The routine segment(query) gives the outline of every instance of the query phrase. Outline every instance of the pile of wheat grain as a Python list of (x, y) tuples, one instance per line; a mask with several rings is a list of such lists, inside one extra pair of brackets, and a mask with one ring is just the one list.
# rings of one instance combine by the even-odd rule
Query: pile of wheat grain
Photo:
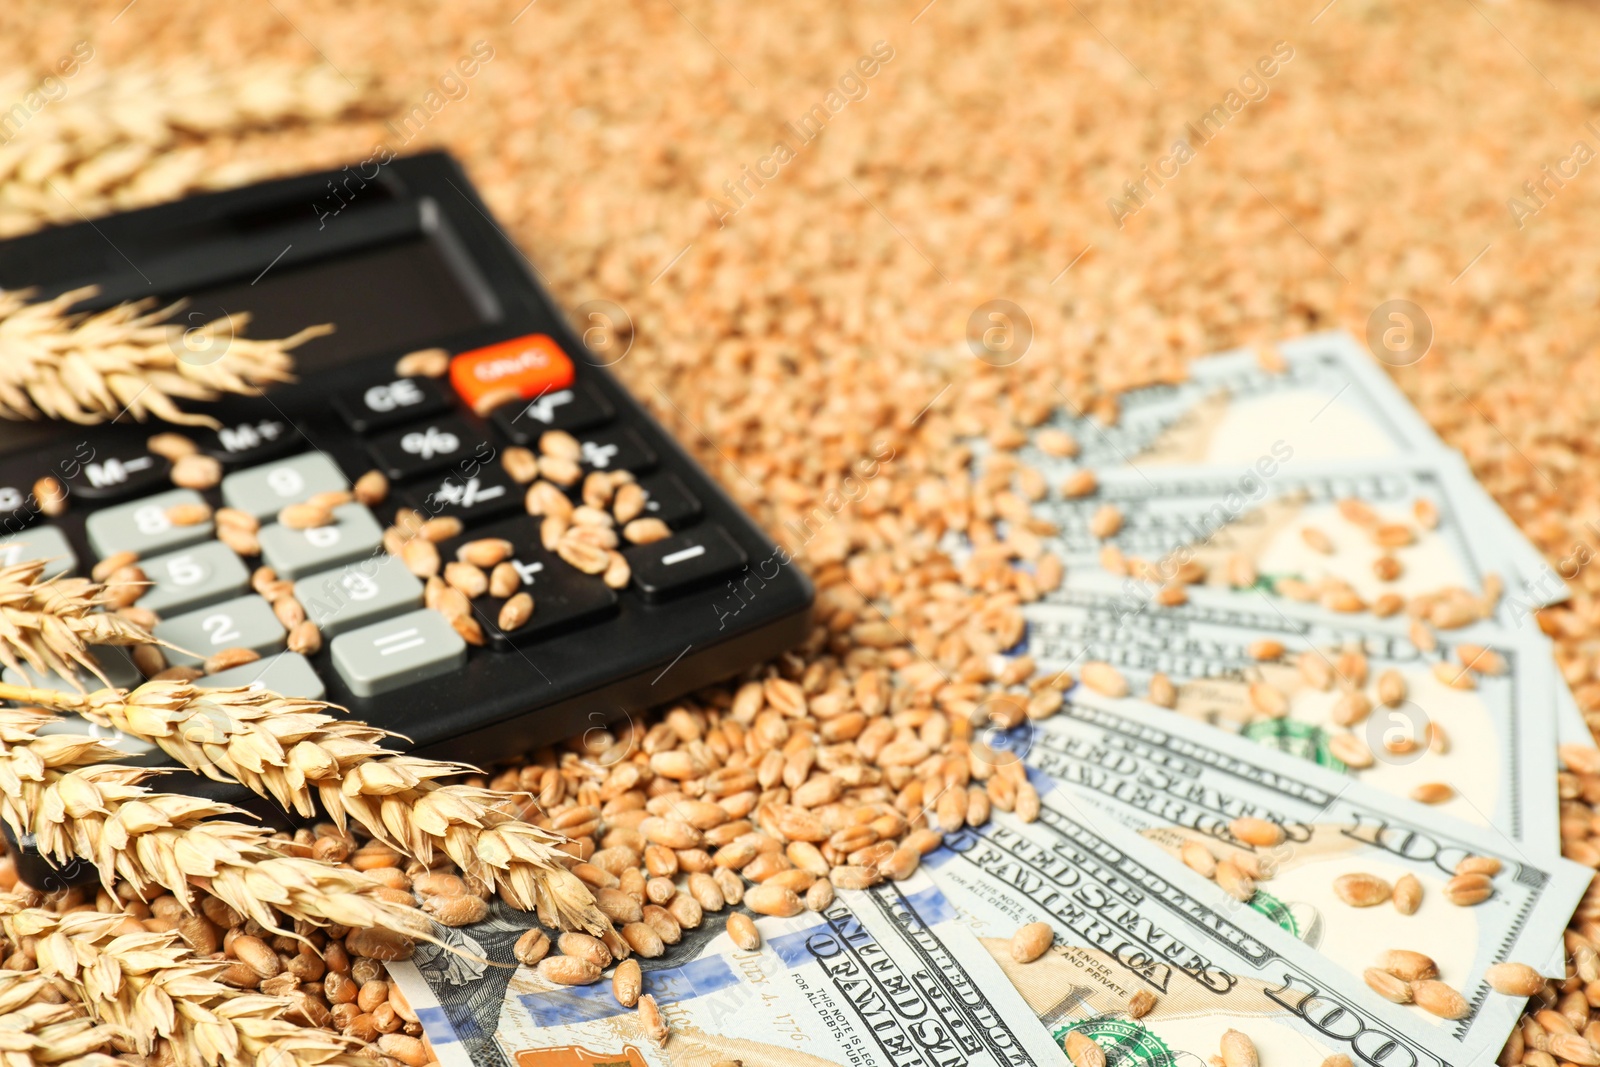
[[(638, 3), (604, 9), (486, 2), (443, 9), (320, 0), (217, 12), (198, 0), (139, 0), (59, 13), (20, 5), (0, 13), (0, 45), (15, 69), (44, 70), (90, 28), (103, 68), (206, 62), (224, 71), (249, 59), (372, 71), (396, 118), (410, 114), (480, 39), (495, 56), (411, 137), (375, 123), (289, 123), (222, 138), (210, 161), (243, 155), (275, 170), (368, 158), (376, 144), (451, 146), (567, 307), (603, 298), (632, 319), (631, 350), (615, 369), (773, 532), (810, 523), (800, 559), (819, 581), (819, 630), (809, 644), (759, 677), (760, 702), (733, 685), (637, 724), (626, 760), (564, 747), (495, 774), (494, 783), (534, 786), (607, 865), (657, 855), (642, 828), (660, 797), (725, 773), (735, 736), (783, 777), (808, 735), (854, 729), (854, 714), (894, 724), (894, 744), (958, 744), (961, 718), (993, 686), (981, 658), (1010, 635), (1021, 595), (993, 529), (1022, 489), (968, 479), (968, 435), (1004, 449), (1061, 402), (1110, 416), (1119, 388), (1178, 375), (1189, 357), (1335, 325), (1363, 335), (1374, 308), (1395, 296), (1416, 302), (1435, 331), (1430, 354), (1393, 375), (1518, 522), (1574, 581), (1573, 603), (1542, 616), (1585, 712), (1600, 713), (1600, 572), (1586, 562), (1600, 495), (1592, 461), (1596, 411), (1592, 318), (1600, 276), (1580, 234), (1600, 195), (1587, 171), (1548, 181), (1582, 138), (1596, 92), (1589, 64), (1600, 30), (1583, 7), (1536, 0), (1434, 9), (1363, 0), (1324, 5), (1084, 4), (1066, 14), (1042, 4), (797, 5), (759, 10)], [(1600, 899), (1589, 899), (1568, 931), (1573, 976), (1542, 989), (1502, 1062), (1551, 1067), (1600, 1002)], [(1267, 90), (1159, 186), (1145, 172), (1280, 39), (1295, 50)], [(1571, 750), (1562, 779), (1564, 849), (1581, 862), (1600, 865), (1600, 766)], [(969, 317), (996, 296), (1016, 303), (1032, 322), (1033, 345), (1012, 367), (981, 365), (965, 344)], [(456, 884), (355, 838), (329, 833), (303, 843), (331, 857), (350, 848), (396, 898), (451, 897)], [(791, 129), (879, 39), (894, 55), (817, 138), (801, 142)], [(942, 559), (937, 537), (964, 530), (981, 548), (964, 569)], [(718, 826), (692, 827), (691, 865), (725, 847)], [(376, 990), (344, 1011), (341, 1027), (387, 1004)], [(409, 1024), (397, 1005), (381, 1016), (392, 1049)], [(47, 203), (12, 216), (19, 227), (63, 212)], [(856, 494), (861, 461), (892, 454)], [(774, 176), (769, 160), (780, 138), (796, 153)], [(299, 953), (279, 943), (277, 980)], [(1139, 207), (1116, 225), (1106, 202)], [(798, 787), (839, 770), (813, 765)]]

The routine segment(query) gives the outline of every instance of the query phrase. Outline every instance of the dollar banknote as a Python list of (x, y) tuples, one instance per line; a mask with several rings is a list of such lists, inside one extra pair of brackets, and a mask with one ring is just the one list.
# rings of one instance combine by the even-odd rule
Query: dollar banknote
[(963, 1067), (1043, 1067), (1064, 1062), (1061, 1052), (987, 950), (955, 920), (955, 911), (937, 888), (927, 881), (913, 886), (883, 885), (864, 891), (841, 891), (828, 909), (787, 918), (753, 916), (763, 938), (758, 950), (738, 949), (724, 929), (728, 912), (706, 914), (706, 921), (657, 959), (641, 959), (644, 992), (654, 995), (671, 1033), (660, 1047), (642, 1032), (638, 1013), (617, 1003), (608, 980), (589, 986), (555, 986), (513, 960), (511, 947), (534, 917), (496, 905), (490, 918), (474, 926), (442, 932), (450, 947), (422, 946), (411, 960), (389, 964), (391, 977), (421, 1020), (442, 1067), (705, 1067), (734, 1059), (752, 1067)]
[[(1345, 332), (1325, 332), (1281, 342), (1273, 348), (1280, 365), (1269, 370), (1254, 351), (1239, 350), (1191, 361), (1186, 380), (1137, 388), (1119, 394), (1117, 418), (1111, 423), (1087, 414), (1065, 394), (1050, 418), (1017, 453), (1022, 462), (1057, 477), (1081, 466), (1112, 486), (1088, 500), (1089, 510), (1105, 501), (1139, 509), (1148, 524), (1171, 510), (1140, 505), (1141, 487), (1170, 486), (1181, 468), (1192, 468), (1205, 487), (1203, 502), (1181, 492), (1172, 501), (1192, 510), (1201, 503), (1213, 521), (1258, 521), (1275, 510), (1248, 500), (1261, 481), (1276, 499), (1297, 490), (1278, 468), (1343, 468), (1347, 476), (1370, 480), (1386, 473), (1392, 461), (1436, 467), (1449, 485), (1433, 491), (1473, 533), (1480, 559), (1498, 559), (1492, 541), (1503, 547), (1502, 574), (1512, 594), (1522, 590), (1528, 603), (1546, 604), (1567, 595), (1539, 553), (1472, 476), (1461, 456), (1442, 441), (1361, 343)], [(1117, 543), (1128, 550), (1159, 556), (1189, 541), (1169, 543), (1130, 533)], [(1077, 452), (1065, 460), (1058, 450), (1040, 447), (1040, 430), (1070, 435)], [(1327, 561), (1310, 561), (1323, 571), (1349, 579), (1371, 575)], [(1066, 540), (1076, 552), (1099, 547), (1079, 538)]]
[[(1400, 457), (1372, 463), (1302, 461), (1282, 439), (1248, 465), (1152, 468), (1128, 467), (1099, 474), (1095, 493), (1070, 499), (1053, 490), (1031, 508), (1035, 516), (1055, 527), (1045, 544), (1068, 564), (1093, 565), (1106, 545), (1148, 562), (1165, 581), (1190, 562), (1204, 566), (1208, 584), (1223, 586), (1230, 580), (1229, 559), (1240, 556), (1253, 566), (1257, 588), (1281, 595), (1280, 582), (1339, 579), (1369, 604), (1387, 592), (1409, 597), (1461, 587), (1475, 596), (1489, 592), (1490, 575), (1497, 576), (1505, 594), (1497, 599), (1497, 617), (1508, 626), (1527, 625), (1528, 612), (1564, 594), (1560, 587), (1531, 585), (1549, 568), (1525, 538), (1509, 536), (1480, 488), (1460, 462), (1446, 456)], [(1358, 500), (1383, 523), (1406, 535), (1404, 543), (1378, 543), (1369, 526), (1353, 519), (1340, 504)], [(1096, 515), (1108, 505), (1120, 515), (1120, 528), (1106, 536), (1097, 536)], [(1065, 482), (1071, 465), (1059, 463), (1041, 468), (1052, 486)], [(1398, 562), (1398, 572), (1381, 577), (1374, 565), (1387, 556)], [(1438, 515), (1420, 520), (1418, 507)]]
[[(1434, 810), (1478, 827), (1492, 827), (1532, 853), (1558, 855), (1553, 669), (1544, 643), (1489, 628), (1438, 632), (1436, 649), (1425, 651), (1412, 642), (1405, 622), (1331, 613), (1253, 594), (1194, 589), (1184, 606), (1157, 606), (1148, 587), (1091, 571), (1074, 572), (1047, 602), (1026, 606), (1027, 636), (1016, 651), (1031, 654), (1041, 669), (1075, 673), (1088, 661), (1109, 662), (1123, 674), (1136, 697), (1147, 695), (1153, 674), (1164, 673), (1176, 687), (1176, 712), (1356, 777), (1373, 789), (1400, 797), (1430, 792)], [(1363, 675), (1338, 684), (1316, 683), (1317, 674), (1338, 676), (1341, 650), (1358, 649), (1364, 654)], [(1346, 726), (1345, 688), (1359, 688), (1371, 710)], [(1287, 706), (1278, 718), (1261, 710), (1258, 685), (1283, 696)], [(1390, 671), (1399, 678), (1398, 696), (1380, 689)], [(1259, 659), (1267, 643), (1282, 646), (1282, 658)], [(1468, 671), (1461, 665), (1468, 660), (1503, 672)]]
[[(1595, 872), (1557, 857), (1537, 858), (1491, 828), (1478, 827), (1153, 706), (1105, 697), (1079, 688), (1058, 714), (1017, 729), (1002, 750), (1025, 756), (1086, 814), (1110, 816), (1180, 858), (1184, 847), (1198, 845), (1215, 859), (1239, 858), (1264, 872), (1260, 886), (1236, 921), (1267, 939), (1272, 926), (1307, 943), (1357, 981), (1385, 946), (1421, 952), (1436, 961), (1440, 979), (1463, 993), (1475, 1011), (1456, 1023), (1420, 1016), (1450, 1031), (1471, 1063), (1492, 1060), (1524, 1007), (1522, 1000), (1493, 993), (1483, 979), (1487, 967), (1505, 961), (1525, 962), (1558, 979), (1566, 974), (1561, 933)], [(1421, 896), (1409, 915), (1384, 900), (1380, 907), (1352, 906), (1337, 891), (1340, 877), (1371, 875), (1392, 887), (1409, 875)], [(1484, 870), (1491, 895), (1470, 907), (1451, 903), (1450, 895), (1465, 886), (1456, 869), (1473, 857)]]
[[(1306, 946), (1287, 936), (1264, 939), (1237, 919), (1241, 904), (1222, 904), (1173, 869), (1173, 859), (1104, 814), (1097, 820), (1072, 811), (1070, 799), (1050, 794), (1033, 824), (1000, 814), (981, 827), (958, 830), (922, 865), (1062, 1046), (1074, 1030), (1094, 1040), (1117, 1067), (1215, 1063), (1224, 1033), (1237, 1029), (1253, 1042), (1261, 1064), (1322, 1064), (1332, 1055), (1346, 1055), (1353, 1063), (1412, 1067), (1464, 1063), (1457, 1045), (1433, 1027), (1404, 1015)], [(1047, 922), (1056, 935), (1051, 952), (1031, 963), (1017, 963), (1008, 941), (1021, 924)], [(1148, 1013), (1128, 1011), (1140, 992), (1155, 1000)]]
[[(1119, 393), (1117, 421), (1109, 426), (1083, 412), (1066, 397), (1046, 425), (1070, 434), (1079, 445), (1078, 463), (1102, 471), (1133, 464), (1144, 468), (1252, 463), (1279, 439), (1291, 443), (1300, 461), (1367, 460), (1416, 455), (1424, 451), (1443, 451), (1447, 448), (1357, 340), (1344, 332), (1325, 332), (1282, 342), (1275, 346), (1283, 367), (1268, 371), (1255, 351), (1239, 350), (1190, 361), (1185, 381), (1141, 387)], [(1027, 446), (1020, 453), (1026, 462), (1044, 461), (1046, 454)]]

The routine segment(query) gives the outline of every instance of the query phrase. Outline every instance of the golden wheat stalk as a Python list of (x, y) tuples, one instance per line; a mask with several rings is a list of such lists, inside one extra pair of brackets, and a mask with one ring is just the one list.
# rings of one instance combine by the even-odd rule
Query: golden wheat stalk
[(573, 858), (557, 848), (566, 838), (523, 821), (502, 810), (514, 796), (461, 784), (441, 784), (438, 779), (473, 770), (462, 765), (402, 755), (378, 745), (387, 732), (360, 722), (333, 718), (334, 705), (245, 688), (201, 689), (181, 681), (150, 681), (128, 692), (108, 689), (84, 695), (0, 684), (0, 698), (77, 714), (155, 744), (187, 768), (221, 781), (236, 781), (309, 819), (316, 813), (316, 801), (339, 827), (352, 821), (381, 842), (426, 864), (440, 851), (521, 910), (537, 910), (541, 923), (562, 929), (581, 929), (620, 946), (616, 933), (584, 884), (568, 868)]
[(287, 935), (274, 911), (313, 925), (337, 924), (355, 927), (382, 927), (410, 937), (432, 940), (430, 919), (419, 910), (380, 899), (377, 884), (354, 871), (283, 853), (284, 845), (262, 827), (224, 820), (238, 809), (198, 798), (152, 791), (139, 783), (161, 772), (106, 764), (124, 755), (93, 737), (59, 734), (37, 737), (37, 730), (55, 717), (34, 709), (0, 708), (0, 815), (16, 835), (34, 834), (36, 850), (60, 864), (76, 856), (95, 862), (107, 892), (115, 892), (117, 879), (125, 880), (146, 897), (153, 886), (169, 892), (192, 910), (194, 889), (202, 888), (264, 927)]
[[(275, 151), (275, 139), (245, 136), (263, 131), (354, 121), (386, 112), (390, 104), (371, 76), (348, 68), (341, 72), (325, 64), (264, 62), (217, 65), (192, 58), (163, 66), (102, 66), (99, 60), (85, 65), (66, 82), (69, 91), (14, 130), (0, 147), (0, 237), (31, 231), (48, 222), (72, 220), (174, 199), (194, 190), (231, 187), (300, 168), (296, 153)], [(0, 78), (0, 100), (17, 101), (39, 90), (40, 73), (18, 70)]]
[(91, 1017), (116, 1029), (140, 1055), (151, 1056), (160, 1041), (177, 1064), (291, 1067), (372, 1067), (372, 1060), (354, 1051), (358, 1043), (330, 1031), (294, 1025), (281, 1018), (291, 1005), (280, 997), (241, 993), (216, 980), (228, 963), (198, 959), (179, 942), (176, 932), (117, 934), (126, 919), (124, 915), (83, 911), (58, 915), (41, 909), (21, 907), (21, 900), (0, 900), (0, 922), (13, 942), (35, 937), (40, 975), (62, 978), (78, 990)]
[(87, 670), (105, 684), (109, 684), (87, 647), (91, 645), (127, 646), (158, 643), (148, 631), (125, 617), (103, 611), (109, 595), (105, 587), (84, 579), (63, 577), (42, 578), (52, 561), (34, 560), (0, 568), (0, 663), (20, 672), (23, 662), (40, 674), (54, 673), (78, 686), (75, 667)]
[(264, 385), (292, 380), (292, 348), (332, 330), (330, 325), (311, 326), (285, 339), (249, 339), (238, 335), (249, 323), (245, 313), (216, 319), (191, 328), (169, 321), (182, 304), (156, 308), (151, 300), (126, 302), (100, 312), (74, 315), (69, 309), (97, 291), (92, 287), (70, 291), (50, 300), (30, 302), (28, 291), (0, 293), (0, 417), (15, 419), (55, 418), (90, 425), (125, 414), (141, 421), (152, 414), (172, 423), (218, 426), (211, 416), (185, 413), (175, 405), (174, 398), (209, 401), (225, 393), (256, 395)]
[(48, 989), (55, 988), (51, 980), (37, 972), (0, 971), (0, 1067), (38, 1067), (43, 1064), (61, 1067), (122, 1067), (122, 1062), (109, 1054), (118, 1032), (115, 1027), (98, 1023), (87, 1016), (80, 1001), (53, 1003), (44, 998)]

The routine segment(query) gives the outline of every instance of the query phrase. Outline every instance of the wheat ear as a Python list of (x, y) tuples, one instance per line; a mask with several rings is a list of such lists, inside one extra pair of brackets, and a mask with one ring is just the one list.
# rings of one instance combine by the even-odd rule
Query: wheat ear
[(516, 818), (501, 808), (517, 796), (461, 784), (441, 784), (438, 779), (473, 770), (462, 765), (407, 756), (381, 747), (384, 730), (329, 714), (336, 706), (247, 688), (201, 689), (180, 681), (150, 681), (128, 692), (112, 689), (82, 694), (0, 685), (0, 698), (74, 713), (157, 745), (184, 766), (220, 781), (236, 781), (309, 819), (316, 813), (316, 800), (341, 829), (350, 821), (395, 850), (426, 863), (440, 851), (520, 910), (537, 910), (541, 923), (561, 929), (581, 929), (621, 946), (613, 928), (582, 881), (567, 869), (573, 858), (557, 848), (566, 838)]
[(202, 888), (266, 928), (286, 935), (272, 909), (309, 924), (383, 928), (414, 938), (432, 940), (432, 922), (421, 910), (380, 899), (377, 884), (352, 870), (283, 853), (288, 843), (274, 839), (265, 828), (222, 819), (237, 812), (233, 807), (193, 797), (154, 792), (140, 784), (160, 771), (103, 764), (124, 755), (95, 738), (63, 734), (35, 737), (38, 728), (54, 718), (46, 712), (0, 707), (0, 815), (18, 836), (33, 833), (37, 850), (59, 863), (78, 856), (97, 864), (106, 892), (114, 892), (117, 879), (125, 880), (145, 896), (152, 885), (171, 893), (192, 910), (194, 887)]
[(61, 977), (77, 989), (92, 1017), (117, 1029), (140, 1054), (149, 1056), (163, 1038), (178, 1065), (236, 1065), (240, 1067), (373, 1067), (373, 1060), (353, 1051), (357, 1043), (330, 1031), (294, 1025), (280, 1018), (290, 1005), (280, 998), (237, 992), (216, 980), (227, 963), (197, 959), (179, 941), (176, 932), (119, 934), (125, 915), (84, 911), (58, 915), (41, 909), (25, 908), (15, 899), (0, 901), (5, 931), (14, 942), (35, 937), (40, 975)]
[(94, 674), (104, 685), (109, 683), (87, 649), (89, 645), (129, 646), (158, 643), (148, 631), (123, 616), (102, 611), (109, 595), (105, 587), (84, 579), (63, 577), (43, 578), (50, 561), (34, 560), (0, 568), (0, 663), (20, 672), (23, 662), (41, 674), (54, 673), (78, 686), (75, 667), (80, 667)]
[(172, 423), (218, 426), (211, 416), (185, 413), (175, 405), (174, 398), (209, 401), (224, 393), (255, 395), (264, 385), (292, 380), (292, 348), (332, 330), (328, 325), (309, 327), (286, 339), (248, 339), (237, 335), (249, 324), (246, 314), (216, 319), (191, 328), (169, 321), (182, 304), (157, 307), (149, 300), (123, 303), (97, 313), (73, 314), (69, 309), (97, 291), (92, 287), (70, 291), (47, 301), (29, 302), (29, 292), (0, 292), (0, 417), (15, 419), (56, 418), (89, 425), (127, 414), (140, 421), (152, 414)]
[(44, 998), (55, 983), (36, 971), (0, 971), (0, 1067), (123, 1067), (122, 1062), (107, 1052), (118, 1032), (115, 1027), (99, 1023), (87, 1016), (83, 1005), (77, 1001), (53, 1003)]

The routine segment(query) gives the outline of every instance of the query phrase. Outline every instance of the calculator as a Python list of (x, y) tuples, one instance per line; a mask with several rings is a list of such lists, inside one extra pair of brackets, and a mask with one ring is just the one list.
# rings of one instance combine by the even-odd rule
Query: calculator
[[(0, 422), (0, 562), (49, 558), (52, 572), (87, 574), (98, 560), (131, 550), (153, 585), (137, 603), (158, 613), (171, 664), (196, 664), (220, 648), (250, 648), (262, 658), (198, 680), (197, 685), (252, 685), (344, 706), (355, 718), (401, 735), (396, 744), (425, 756), (485, 765), (595, 729), (776, 657), (808, 636), (813, 590), (807, 578), (622, 386), (551, 302), (528, 259), (508, 240), (457, 163), (444, 153), (397, 158), (368, 179), (350, 168), (278, 180), (50, 229), (0, 243), (0, 288), (36, 288), (42, 298), (94, 284), (86, 311), (145, 297), (188, 300), (179, 324), (249, 312), (248, 337), (284, 337), (315, 323), (336, 327), (294, 351), (296, 381), (255, 396), (179, 405), (219, 420), (217, 429), (122, 421), (92, 428), (52, 422)], [(544, 548), (522, 485), (501, 462), (510, 446), (534, 447), (549, 430), (571, 435), (582, 471), (630, 472), (642, 492), (642, 513), (667, 526), (656, 541), (620, 546), (632, 577), (619, 589)], [(509, 542), (519, 588), (471, 601), (484, 640), (470, 645), (441, 613), (424, 606), (424, 584), (382, 545), (399, 507), (460, 520), (460, 535), (437, 546), (447, 562), (462, 544), (492, 537)], [(263, 562), (289, 582), (324, 638), (310, 657), (286, 650), (286, 629), (249, 580)], [(296, 530), (275, 521), (284, 507), (351, 484), (374, 468), (391, 482), (383, 503), (339, 505), (332, 525)], [(168, 519), (172, 505), (202, 502), (260, 518), (260, 558), (242, 558), (217, 538), (213, 522), (179, 526)], [(223, 465), (221, 484), (200, 492), (173, 486), (170, 462), (146, 443), (164, 429), (183, 433)], [(58, 516), (41, 515), (29, 489), (45, 474), (65, 484), (69, 506)], [(440, 377), (398, 374), (400, 355), (433, 347), (449, 357)], [(123, 649), (95, 650), (114, 685), (141, 681)], [(507, 632), (498, 626), (502, 604), (523, 591), (535, 605), (526, 623)], [(65, 687), (71, 683), (26, 672), (12, 683)], [(160, 759), (132, 739), (117, 738), (133, 758)]]

